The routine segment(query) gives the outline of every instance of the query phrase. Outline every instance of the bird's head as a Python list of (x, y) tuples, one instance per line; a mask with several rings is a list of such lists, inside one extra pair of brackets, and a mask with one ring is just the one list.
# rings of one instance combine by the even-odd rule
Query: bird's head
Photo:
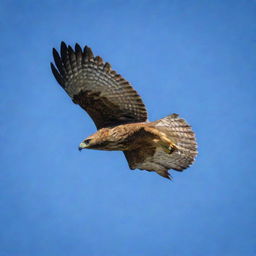
[(79, 145), (79, 151), (83, 150), (81, 149), (90, 148), (91, 147), (92, 141), (94, 139), (88, 138), (86, 138), (86, 139), (82, 141)]
[(108, 142), (108, 135), (109, 133), (107, 128), (104, 128), (98, 131), (94, 134), (88, 137), (81, 142), (79, 146), (79, 151), (81, 151), (83, 149), (102, 149), (104, 150)]

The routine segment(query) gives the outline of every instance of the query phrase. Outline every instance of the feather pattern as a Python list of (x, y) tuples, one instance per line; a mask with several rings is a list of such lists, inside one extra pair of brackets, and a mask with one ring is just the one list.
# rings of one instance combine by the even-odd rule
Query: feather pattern
[(74, 50), (63, 42), (61, 44), (60, 56), (57, 50), (53, 49), (53, 54), (56, 67), (51, 62), (51, 67), (53, 74), (58, 82), (72, 99), (74, 103), (79, 104), (83, 109), (87, 111), (98, 129), (123, 124), (130, 123), (143, 122), (147, 120), (147, 114), (145, 106), (137, 92), (132, 88), (131, 84), (114, 71), (112, 69), (110, 64), (103, 61), (101, 57), (98, 56), (94, 57), (92, 50), (86, 46), (83, 51), (77, 43)]
[[(128, 162), (131, 169), (135, 169), (137, 168), (142, 170), (153, 171), (166, 178), (171, 178), (167, 170), (172, 169), (178, 171), (182, 171), (190, 166), (193, 162), (197, 154), (197, 146), (194, 133), (191, 128), (183, 118), (179, 118), (177, 114), (173, 114), (157, 121), (156, 122), (148, 123), (144, 129), (147, 134), (145, 143), (141, 143), (141, 146), (137, 148), (132, 150), (124, 151), (125, 156)], [(148, 140), (151, 137), (155, 138), (163, 136), (168, 138), (171, 142), (175, 144), (176, 148), (173, 152), (169, 152), (163, 147), (158, 143), (153, 143), (154, 139)], [(150, 126), (150, 129), (146, 128)], [(148, 145), (146, 147), (146, 141)]]

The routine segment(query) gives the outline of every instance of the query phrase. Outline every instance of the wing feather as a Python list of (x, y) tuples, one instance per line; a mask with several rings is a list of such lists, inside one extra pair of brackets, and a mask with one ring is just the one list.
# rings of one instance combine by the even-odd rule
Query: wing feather
[(109, 63), (103, 61), (101, 57), (97, 56), (95, 58), (92, 51), (89, 47), (85, 46), (83, 50), (77, 43), (74, 49), (63, 42), (62, 41), (60, 51), (60, 56), (57, 50), (53, 49), (53, 56), (56, 67), (51, 63), (51, 67), (53, 74), (57, 81), (72, 99), (74, 103), (79, 104), (83, 109), (87, 111), (98, 129), (105, 127), (128, 123), (143, 122), (147, 121), (147, 112), (141, 98), (128, 81), (114, 71)]

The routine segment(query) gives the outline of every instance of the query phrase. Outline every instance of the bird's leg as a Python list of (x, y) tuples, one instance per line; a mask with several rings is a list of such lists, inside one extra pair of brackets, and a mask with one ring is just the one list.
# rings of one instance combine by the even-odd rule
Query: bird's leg
[(165, 137), (163, 138), (154, 139), (154, 142), (163, 148), (164, 151), (169, 154), (173, 153), (176, 149), (178, 149), (175, 143), (174, 143), (169, 139)]
[(162, 147), (166, 153), (170, 154), (174, 152), (174, 151), (178, 149), (178, 146), (162, 132), (154, 128), (150, 127), (144, 127), (144, 129), (152, 134), (156, 135), (155, 136), (154, 142)]
[(170, 154), (174, 152), (174, 151), (178, 149), (177, 145), (175, 143), (165, 136), (161, 136), (160, 138), (161, 140), (160, 144), (163, 148), (166, 153)]

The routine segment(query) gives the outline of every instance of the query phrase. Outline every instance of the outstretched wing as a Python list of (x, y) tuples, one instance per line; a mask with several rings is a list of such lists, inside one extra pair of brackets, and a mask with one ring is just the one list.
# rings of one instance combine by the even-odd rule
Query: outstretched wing
[(70, 45), (68, 47), (62, 41), (60, 54), (53, 48), (53, 55), (56, 67), (51, 62), (51, 68), (55, 77), (58, 82), (72, 99), (74, 103), (79, 104), (90, 116), (98, 129), (105, 127), (113, 126), (130, 123), (143, 122), (147, 120), (147, 112), (141, 98), (138, 94), (132, 87), (129, 82), (122, 78), (122, 76), (113, 71), (109, 63), (104, 63), (101, 57), (97, 56), (95, 58), (91, 50), (91, 49), (85, 46), (83, 51), (80, 46), (76, 43), (74, 51)]
[[(171, 178), (167, 170), (172, 169), (178, 171), (182, 171), (190, 166), (193, 162), (197, 154), (197, 145), (195, 140), (195, 136), (190, 126), (186, 123), (184, 119), (180, 118), (175, 114), (174, 114), (155, 122), (149, 123), (153, 132), (150, 132), (150, 129), (144, 128), (144, 134), (140, 129), (140, 138), (144, 137), (145, 143), (140, 143), (139, 147), (133, 150), (128, 151), (124, 151), (125, 156), (131, 169), (138, 169), (157, 172), (160, 175), (166, 178)], [(153, 143), (154, 139), (157, 139), (156, 133), (161, 134), (172, 141), (178, 148), (168, 152), (168, 148), (163, 147), (160, 143)]]

